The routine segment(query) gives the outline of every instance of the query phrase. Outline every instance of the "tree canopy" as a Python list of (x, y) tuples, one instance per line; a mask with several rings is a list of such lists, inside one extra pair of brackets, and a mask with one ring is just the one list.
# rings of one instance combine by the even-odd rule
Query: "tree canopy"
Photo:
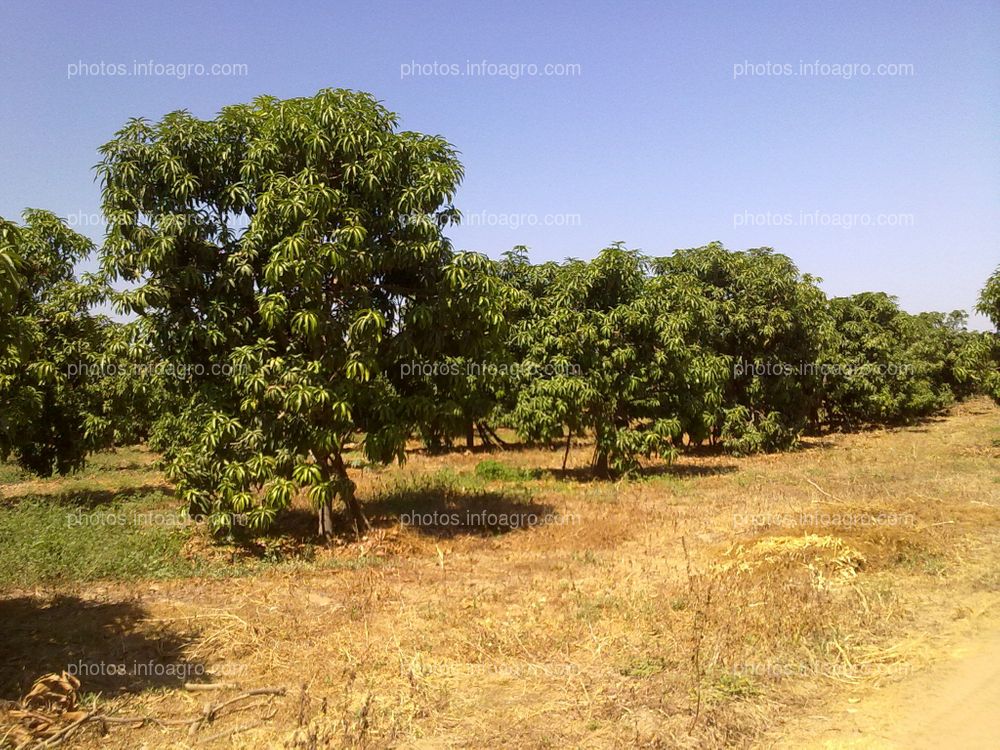
[(401, 457), (409, 432), (432, 417), (435, 407), (417, 379), (402, 376), (404, 363), (472, 353), (501, 321), (483, 257), (455, 252), (441, 230), (458, 216), (450, 202), (463, 174), (453, 148), (441, 138), (398, 130), (396, 117), (366, 94), (328, 89), (312, 97), (284, 101), (264, 96), (247, 105), (228, 107), (208, 122), (177, 111), (156, 124), (134, 119), (101, 149), (104, 210), (110, 222), (103, 265), (110, 276), (137, 284), (117, 297), (120, 307), (149, 319), (159, 355), (183, 373), (171, 385), (184, 400), (177, 443), (169, 451), (171, 471), (190, 507), (224, 528), (239, 513), (256, 526), (266, 526), (300, 488), (307, 491), (319, 509), (321, 534), (332, 531), (331, 502), (340, 496), (358, 524), (364, 523), (342, 455), (358, 433), (365, 457), (378, 463)]

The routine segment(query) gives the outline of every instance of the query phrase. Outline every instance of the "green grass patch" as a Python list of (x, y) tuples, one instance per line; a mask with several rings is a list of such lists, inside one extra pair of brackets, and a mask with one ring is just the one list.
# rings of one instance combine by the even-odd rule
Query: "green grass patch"
[(24, 498), (14, 506), (0, 509), (0, 586), (28, 586), (45, 582), (174, 577), (193, 574), (194, 566), (180, 553), (194, 527), (183, 525), (169, 495), (155, 494), (142, 496), (126, 495), (115, 498), (112, 502), (95, 506), (74, 504), (64, 498), (34, 497)]
[(724, 673), (719, 675), (713, 686), (715, 694), (721, 698), (731, 700), (741, 700), (753, 698), (760, 694), (760, 690), (751, 678), (737, 674)]
[(15, 464), (11, 463), (0, 463), (0, 485), (4, 484), (22, 482), (32, 479), (31, 475), (23, 470)]
[(624, 666), (618, 671), (624, 676), (642, 678), (650, 677), (665, 671), (667, 667), (666, 661), (660, 657), (649, 657), (640, 659)]
[(287, 540), (266, 535), (257, 539), (256, 552), (220, 540), (217, 545), (227, 554), (186, 557), (183, 549), (192, 536), (206, 534), (204, 527), (184, 518), (174, 497), (161, 492), (131, 493), (117, 493), (110, 502), (95, 505), (89, 496), (33, 496), (20, 499), (17, 504), (0, 508), (0, 587), (27, 587), (35, 585), (102, 580), (132, 580), (195, 577), (230, 578), (258, 573), (267, 568), (320, 569), (357, 569), (382, 564), (377, 558), (316, 559), (312, 544), (296, 544), (285, 550)]
[(541, 473), (537, 470), (531, 470), (514, 467), (499, 461), (491, 459), (479, 461), (475, 468), (475, 476), (488, 481), (527, 481), (540, 478)]

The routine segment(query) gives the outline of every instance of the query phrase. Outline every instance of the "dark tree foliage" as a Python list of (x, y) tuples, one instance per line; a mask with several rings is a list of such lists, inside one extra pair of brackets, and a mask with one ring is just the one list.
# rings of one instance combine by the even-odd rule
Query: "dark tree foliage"
[(961, 360), (966, 336), (964, 316), (960, 313), (949, 314), (929, 313), (913, 316), (900, 309), (895, 299), (887, 294), (871, 292), (830, 300), (829, 307), (837, 334), (825, 358), (831, 365), (824, 382), (824, 403), (827, 421), (836, 426), (846, 427), (903, 422), (927, 415), (968, 394), (971, 388), (969, 374)]
[(502, 275), (516, 290), (508, 317), (511, 328), (509, 348), (518, 366), (506, 387), (510, 422), (526, 440), (549, 441), (587, 432), (595, 435), (594, 468), (599, 475), (635, 469), (637, 456), (672, 456), (684, 433), (702, 429), (705, 409), (710, 409), (726, 377), (725, 361), (700, 345), (696, 337), (706, 309), (692, 288), (671, 278), (651, 276), (649, 259), (618, 244), (605, 249), (591, 263), (575, 260), (533, 268), (520, 251), (505, 257)]
[(811, 418), (815, 419), (820, 399), (821, 377), (811, 365), (817, 362), (832, 329), (825, 310), (825, 297), (811, 276), (801, 274), (789, 258), (764, 247), (736, 253), (725, 249), (721, 244), (713, 243), (704, 247), (676, 251), (672, 256), (656, 260), (657, 271), (667, 277), (684, 276), (702, 298), (708, 312), (705, 324), (698, 328), (698, 342), (704, 349), (725, 357), (731, 374), (726, 380), (723, 396), (710, 425), (732, 451), (741, 453), (777, 450), (793, 446)]

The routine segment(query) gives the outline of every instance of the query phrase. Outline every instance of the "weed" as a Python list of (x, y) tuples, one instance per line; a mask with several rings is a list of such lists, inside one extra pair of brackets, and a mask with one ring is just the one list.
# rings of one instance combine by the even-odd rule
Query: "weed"
[(536, 470), (528, 470), (508, 465), (492, 459), (486, 459), (478, 463), (475, 468), (475, 476), (491, 481), (526, 481), (539, 478), (540, 472)]
[(724, 673), (717, 678), (712, 687), (716, 695), (728, 699), (745, 699), (752, 698), (758, 695), (760, 691), (751, 678), (743, 675)]

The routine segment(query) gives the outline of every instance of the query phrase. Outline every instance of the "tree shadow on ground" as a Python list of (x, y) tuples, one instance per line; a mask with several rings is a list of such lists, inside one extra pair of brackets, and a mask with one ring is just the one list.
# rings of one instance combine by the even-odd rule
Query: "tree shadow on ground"
[(139, 461), (131, 461), (126, 463), (106, 465), (88, 464), (84, 471), (87, 474), (103, 474), (113, 472), (150, 471), (156, 467), (148, 463), (144, 463)]
[(818, 429), (810, 429), (805, 434), (810, 437), (819, 437), (842, 434), (862, 434), (883, 431), (900, 431), (927, 432), (927, 426), (946, 422), (948, 417), (947, 411), (932, 414), (907, 418), (901, 418), (884, 422), (840, 422), (829, 425), (825, 425)]
[(86, 488), (70, 489), (54, 492), (31, 490), (20, 491), (11, 495), (8, 489), (0, 488), (0, 506), (12, 506), (27, 500), (42, 500), (46, 502), (72, 508), (91, 510), (139, 495), (160, 494), (166, 499), (174, 497), (174, 488), (164, 483), (158, 483), (119, 488), (112, 490), (108, 489)]
[(365, 504), (364, 509), (374, 527), (381, 528), (403, 525), (414, 529), (423, 535), (442, 538), (461, 536), (493, 536), (543, 524), (554, 518), (555, 510), (553, 506), (535, 501), (528, 494), (500, 491), (466, 491), (445, 486), (396, 489)]
[(187, 682), (206, 681), (204, 664), (183, 659), (183, 651), (191, 639), (160, 624), (148, 622), (145, 609), (135, 601), (93, 601), (67, 595), (51, 597), (24, 596), (0, 600), (0, 699), (17, 700), (27, 692), (35, 680), (45, 674), (67, 672), (78, 677), (81, 692), (101, 692), (108, 695), (165, 687), (178, 687)]
[(646, 479), (660, 477), (690, 478), (714, 476), (727, 474), (735, 472), (738, 467), (734, 464), (699, 465), (683, 464), (662, 464), (658, 465), (643, 467), (629, 474), (615, 477), (599, 477), (591, 467), (580, 467), (565, 469), (550, 469), (542, 470), (542, 474), (563, 481), (571, 481), (584, 483), (593, 482), (615, 482), (624, 479)]
[[(395, 488), (361, 504), (372, 530), (394, 528), (401, 525), (412, 528), (422, 535), (439, 538), (450, 538), (463, 535), (489, 537), (543, 524), (555, 518), (553, 506), (535, 501), (525, 492), (465, 490), (444, 484), (431, 483), (423, 486)], [(315, 510), (301, 506), (294, 506), (281, 512), (267, 531), (258, 535), (238, 528), (224, 543), (235, 545), (244, 553), (256, 558), (281, 557), (308, 557), (311, 553), (311, 546), (328, 542), (317, 534), (317, 516)], [(334, 515), (333, 539), (348, 543), (357, 541), (359, 533), (364, 534), (369, 530), (356, 529), (341, 506)]]
[(417, 447), (408, 449), (407, 454), (434, 456), (463, 455), (467, 454), (487, 456), (498, 456), (508, 453), (515, 454), (532, 450), (545, 449), (556, 450), (561, 448), (561, 443), (532, 443), (516, 441), (507, 442), (503, 445), (490, 445), (478, 444), (471, 448), (464, 445), (443, 446), (435, 448)]
[(826, 438), (830, 437), (831, 432), (805, 432), (795, 447), (779, 450), (754, 454), (738, 454), (731, 451), (725, 444), (718, 442), (711, 444), (707, 442), (700, 444), (687, 445), (680, 449), (680, 455), (695, 458), (716, 458), (725, 457), (729, 458), (744, 457), (751, 455), (784, 454), (820, 449), (828, 449), (836, 447), (835, 442)]

